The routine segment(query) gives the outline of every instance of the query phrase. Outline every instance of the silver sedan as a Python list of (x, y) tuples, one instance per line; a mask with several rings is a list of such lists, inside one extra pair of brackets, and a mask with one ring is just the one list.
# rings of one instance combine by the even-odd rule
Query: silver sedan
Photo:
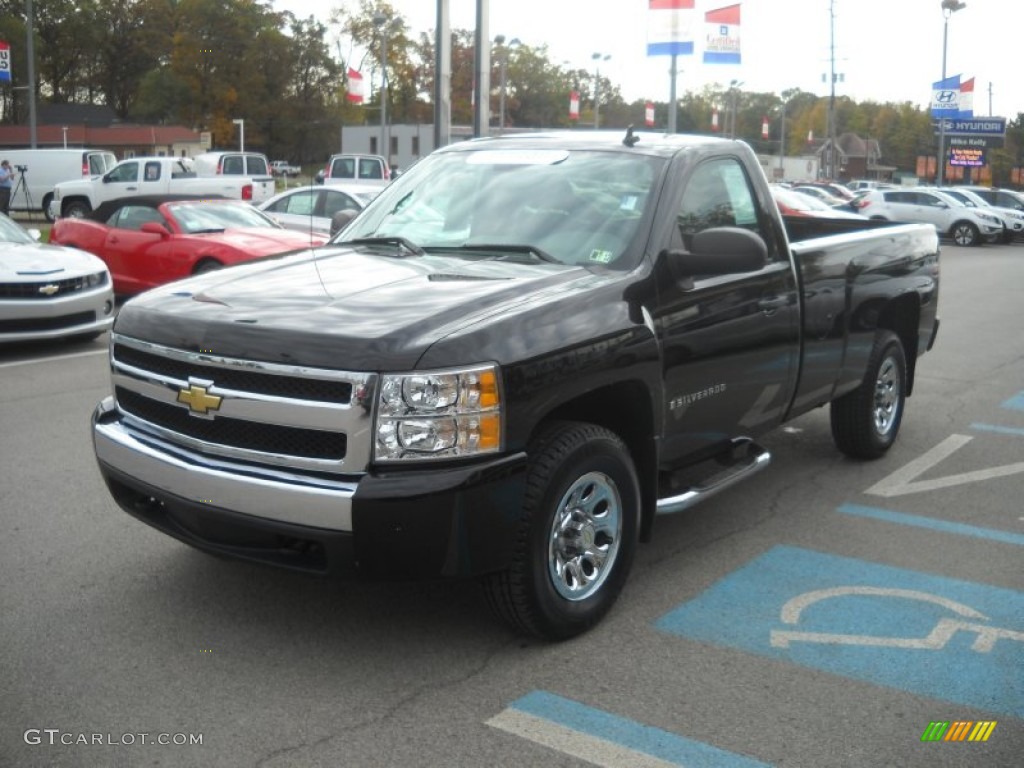
[(258, 206), (259, 209), (276, 220), (281, 225), (289, 229), (326, 235), (332, 234), (332, 218), (341, 211), (359, 211), (369, 203), (379, 190), (368, 188), (349, 189), (337, 186), (305, 186), (291, 189), (276, 195)]

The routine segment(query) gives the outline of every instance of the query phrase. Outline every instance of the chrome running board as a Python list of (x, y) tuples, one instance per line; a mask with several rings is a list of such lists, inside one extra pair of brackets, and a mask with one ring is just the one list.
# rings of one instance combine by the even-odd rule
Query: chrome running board
[(768, 466), (771, 460), (770, 452), (758, 445), (748, 438), (733, 439), (731, 463), (720, 471), (712, 475), (702, 482), (687, 489), (682, 493), (657, 500), (656, 515), (676, 513), (687, 509), (727, 489)]

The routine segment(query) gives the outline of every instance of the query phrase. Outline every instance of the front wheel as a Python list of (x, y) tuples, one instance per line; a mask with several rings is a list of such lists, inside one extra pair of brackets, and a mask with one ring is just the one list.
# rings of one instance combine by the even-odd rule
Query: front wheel
[(68, 218), (83, 218), (92, 210), (88, 203), (76, 200), (68, 203), (64, 206), (63, 213), (63, 217)]
[(980, 244), (981, 240), (979, 231), (975, 225), (969, 222), (957, 222), (953, 227), (951, 232), (953, 240), (957, 245), (967, 247), (975, 246)]
[(895, 441), (901, 424), (906, 394), (906, 361), (902, 343), (897, 335), (889, 331), (879, 331), (874, 342), (863, 381), (857, 389), (833, 401), (831, 405), (831, 426), (834, 442), (841, 451), (851, 457), (861, 459), (875, 459), (885, 454)]
[(608, 429), (587, 423), (565, 422), (551, 425), (530, 444), (523, 513), (509, 570), (487, 576), (484, 585), (490, 606), (514, 629), (550, 640), (568, 639), (591, 628), (609, 611), (626, 580), (637, 542), (640, 496), (635, 467), (624, 443)]

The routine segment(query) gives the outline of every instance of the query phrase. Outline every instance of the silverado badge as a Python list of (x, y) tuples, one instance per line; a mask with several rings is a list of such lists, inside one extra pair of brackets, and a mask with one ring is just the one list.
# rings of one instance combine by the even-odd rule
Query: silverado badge
[(209, 394), (207, 389), (212, 386), (212, 382), (199, 383), (190, 379), (188, 387), (180, 390), (177, 395), (177, 402), (187, 404), (191, 413), (205, 415), (220, 408), (222, 397)]

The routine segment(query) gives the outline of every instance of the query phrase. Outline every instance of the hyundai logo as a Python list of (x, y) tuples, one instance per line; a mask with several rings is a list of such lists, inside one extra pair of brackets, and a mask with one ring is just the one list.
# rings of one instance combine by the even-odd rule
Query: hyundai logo
[(951, 90), (936, 91), (935, 98), (935, 102), (946, 104), (955, 102), (957, 99), (957, 91)]

